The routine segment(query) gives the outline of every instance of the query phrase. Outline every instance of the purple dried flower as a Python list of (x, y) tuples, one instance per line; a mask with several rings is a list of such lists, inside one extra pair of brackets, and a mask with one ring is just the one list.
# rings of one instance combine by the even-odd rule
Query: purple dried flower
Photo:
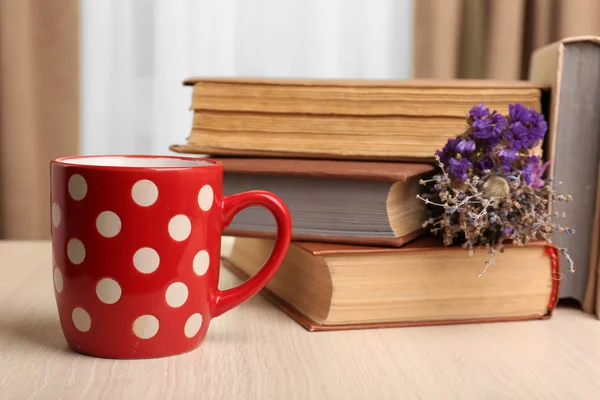
[(532, 184), (535, 177), (535, 173), (540, 167), (540, 158), (536, 156), (531, 156), (526, 159), (522, 172), (522, 175), (525, 181), (528, 185)]
[(493, 169), (494, 165), (494, 163), (491, 157), (487, 156), (481, 160), (474, 163), (475, 167), (480, 171), (489, 170)]
[(545, 171), (549, 165), (550, 161), (546, 161), (543, 165), (538, 164), (532, 174), (532, 179), (531, 186), (536, 189), (540, 189), (541, 188), (545, 185), (545, 181), (542, 178), (543, 175)]
[(524, 147), (521, 141), (517, 140), (510, 140), (508, 144), (510, 149), (516, 152), (520, 152), (523, 148)]
[(513, 105), (509, 105), (509, 111), (511, 123), (505, 133), (505, 136), (512, 142), (520, 142), (523, 148), (533, 148), (544, 136), (547, 129), (547, 124), (542, 114), (536, 112), (534, 108), (526, 109), (522, 104), (515, 104)]
[(449, 162), (448, 170), (453, 176), (460, 180), (464, 182), (468, 177), (468, 169), (471, 165), (470, 161), (464, 158), (460, 160), (460, 161), (452, 157)]
[(507, 130), (505, 131), (504, 136), (511, 142), (516, 142), (523, 143), (528, 140), (529, 134), (529, 130), (521, 122), (517, 121), (509, 125)]
[(456, 147), (461, 140), (462, 139), (455, 138), (457, 139), (449, 139), (446, 144), (442, 150), (443, 152), (447, 152), (447, 153), (456, 151)]
[(450, 157), (448, 154), (440, 150), (437, 150), (435, 154), (440, 158), (440, 162), (444, 165), (447, 165), (448, 161)]
[(476, 148), (476, 142), (470, 139), (464, 139), (466, 140), (461, 140), (456, 146), (456, 152), (457, 152), (462, 155), (467, 156), (471, 154)]
[(480, 119), (490, 115), (489, 110), (483, 103), (472, 107), (470, 111), (469, 110), (469, 115), (474, 119)]
[(491, 119), (495, 126), (501, 129), (505, 128), (508, 124), (508, 121), (505, 116), (501, 114), (496, 111), (494, 111), (491, 115)]
[(499, 157), (499, 166), (502, 172), (505, 173), (509, 173), (511, 169), (512, 165), (512, 159), (507, 157)]
[(473, 108), (470, 114), (475, 116), (471, 123), (472, 133), (474, 138), (482, 140), (487, 140), (489, 144), (496, 144), (501, 140), (502, 132), (506, 127), (508, 122), (504, 116), (494, 111), (490, 114), (488, 109), (483, 110), (478, 106), (473, 113)]
[(516, 104), (509, 104), (508, 108), (509, 110), (509, 115), (511, 122), (519, 122), (524, 125), (529, 124), (531, 117), (529, 110), (523, 105), (518, 103)]
[(529, 150), (543, 137), (547, 125), (542, 114), (536, 112), (534, 108), (528, 109), (521, 104), (509, 104), (509, 115), (505, 116), (495, 111), (491, 112), (483, 103), (470, 108), (468, 120), (471, 129), (458, 137), (449, 139), (442, 150), (436, 152), (443, 164), (449, 167), (449, 172), (456, 178), (462, 181), (473, 175), (479, 175), (486, 170), (490, 170), (505, 177), (509, 175), (523, 176), (528, 183), (537, 182), (535, 175), (537, 168), (536, 159), (527, 161)]
[(502, 133), (508, 125), (508, 120), (501, 114), (497, 113), (497, 111), (494, 111), (491, 116), (492, 123), (494, 124), (494, 132), (493, 137), (496, 138), (500, 139), (502, 135)]
[(503, 228), (503, 232), (505, 235), (509, 235), (514, 231), (514, 227), (511, 225), (509, 225)]
[(495, 136), (494, 127), (492, 123), (492, 120), (488, 119), (478, 119), (473, 121), (472, 125), (473, 135), (476, 139), (489, 139)]
[(507, 148), (503, 148), (496, 152), (497, 155), (502, 158), (505, 158), (511, 161), (519, 158), (517, 151), (511, 147)]
[(510, 148), (501, 148), (495, 152), (499, 162), (500, 167), (504, 173), (508, 173), (512, 170), (513, 162), (519, 160), (519, 156), (518, 151), (513, 148), (509, 147)]
[(462, 140), (460, 139), (457, 138), (453, 139), (449, 139), (446, 144), (441, 151), (439, 150), (435, 153), (440, 157), (440, 161), (445, 165), (447, 165), (450, 159), (454, 154), (456, 151), (457, 144)]
[(532, 146), (535, 146), (539, 141), (543, 139), (546, 133), (547, 129), (547, 123), (545, 120), (543, 115), (538, 113), (532, 108), (530, 111), (530, 119), (531, 123), (529, 129), (529, 137)]

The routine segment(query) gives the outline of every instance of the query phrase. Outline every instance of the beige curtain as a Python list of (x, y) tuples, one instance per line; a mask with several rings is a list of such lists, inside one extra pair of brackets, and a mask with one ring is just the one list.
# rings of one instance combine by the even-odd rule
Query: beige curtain
[(75, 154), (79, 151), (79, 0), (0, 0), (0, 239), (38, 239), (49, 238), (50, 229), (49, 214), (49, 161), (54, 157)]
[(600, 0), (414, 0), (414, 36), (413, 76), (417, 78), (474, 78), (497, 79), (525, 79), (527, 76), (529, 57), (534, 49), (565, 37), (588, 34), (593, 35), (600, 35)]

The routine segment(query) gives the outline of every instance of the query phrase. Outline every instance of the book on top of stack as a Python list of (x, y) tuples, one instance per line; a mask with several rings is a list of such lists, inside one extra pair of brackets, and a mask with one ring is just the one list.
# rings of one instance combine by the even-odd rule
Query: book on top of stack
[[(483, 250), (470, 258), (460, 246), (444, 247), (439, 239), (431, 237), (422, 227), (427, 214), (424, 203), (415, 197), (423, 189), (418, 181), (434, 174), (434, 153), (467, 128), (466, 116), (470, 108), (481, 103), (506, 114), (509, 104), (518, 102), (541, 112), (547, 86), (525, 81), (410, 80), (315, 80), (192, 78), (184, 82), (193, 87), (192, 105), (194, 121), (187, 143), (171, 145), (174, 152), (210, 155), (224, 164), (224, 195), (259, 188), (276, 193), (289, 207), (293, 223), (293, 241), (281, 267), (262, 293), (308, 330), (323, 330), (534, 319), (549, 318), (556, 303), (558, 288), (558, 260), (554, 250), (543, 245), (533, 245), (498, 255), (493, 270), (478, 278), (486, 254)], [(260, 208), (247, 208), (238, 214), (224, 233), (236, 238), (231, 253), (223, 262), (243, 280), (257, 271), (271, 251), (276, 224), (272, 216)]]
[(192, 130), (185, 145), (173, 145), (170, 149), (180, 152), (202, 153), (214, 155), (368, 160), (433, 161), (433, 155), (449, 139), (467, 128), (465, 117), (473, 105), (483, 103), (501, 113), (506, 113), (510, 103), (518, 102), (541, 111), (541, 91), (545, 86), (523, 81), (452, 80), (299, 80), (269, 79), (187, 79), (184, 84), (193, 86), (192, 109), (194, 113)]

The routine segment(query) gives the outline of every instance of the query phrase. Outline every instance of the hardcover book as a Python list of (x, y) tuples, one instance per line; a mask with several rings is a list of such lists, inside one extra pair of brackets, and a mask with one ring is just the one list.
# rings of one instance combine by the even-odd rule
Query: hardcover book
[(414, 161), (432, 161), (436, 150), (442, 147), (448, 138), (456, 136), (467, 128), (465, 121), (466, 111), (474, 104), (485, 103), (502, 113), (506, 112), (508, 104), (517, 102), (540, 111), (542, 93), (547, 87), (526, 81), (456, 80), (294, 80), (272, 79), (206, 79), (188, 79), (184, 84), (193, 86), (192, 109), (194, 113), (193, 128), (185, 144), (172, 145), (170, 150), (183, 153), (199, 153), (217, 156), (231, 156)]
[[(484, 249), (477, 251), (470, 258), (460, 246), (444, 247), (436, 238), (422, 237), (400, 248), (387, 248), (303, 242), (292, 243), (284, 262), (263, 291), (264, 295), (305, 328), (312, 331), (346, 329), (524, 320), (549, 318), (556, 304), (560, 280), (558, 276), (559, 261), (556, 248), (539, 242), (523, 247), (510, 246), (504, 253), (497, 255), (496, 264), (479, 277), (488, 255)], [(224, 264), (243, 280), (256, 273), (272, 249), (273, 241), (268, 239), (237, 238)]]
[[(374, 162), (313, 160), (299, 159), (217, 158), (224, 166), (224, 180), (223, 193), (227, 195), (254, 189), (267, 190), (279, 196), (289, 208), (293, 223), (293, 240), (399, 246), (423, 234), (422, 223), (426, 218), (425, 205), (415, 197), (422, 187), (419, 183), (420, 179), (429, 175), (433, 170), (432, 165)], [(264, 208), (252, 207), (239, 212), (224, 233), (231, 236), (273, 237), (276, 227), (274, 218)]]
[(600, 159), (600, 77), (600, 37), (590, 36), (578, 36), (564, 39), (536, 50), (531, 56), (529, 80), (535, 83), (551, 87), (548, 130), (545, 142), (547, 157), (550, 161), (549, 174), (554, 177), (554, 186), (557, 191), (570, 193), (577, 203), (577, 207), (571, 207), (567, 204), (553, 203), (551, 211), (557, 212), (560, 217), (557, 222), (575, 228), (577, 234), (570, 236), (555, 234), (552, 240), (560, 247), (566, 247), (576, 263), (577, 273), (570, 274), (561, 287), (560, 298), (574, 298), (583, 304), (584, 311), (591, 312), (600, 310), (600, 299), (597, 288), (599, 276), (597, 272), (599, 263), (598, 250), (600, 246), (600, 205), (598, 164)]

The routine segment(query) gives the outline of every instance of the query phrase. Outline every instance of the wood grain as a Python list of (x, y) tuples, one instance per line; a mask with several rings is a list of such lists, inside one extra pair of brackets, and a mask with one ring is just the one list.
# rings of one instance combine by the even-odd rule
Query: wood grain
[[(5, 399), (368, 399), (596, 399), (600, 390), (600, 322), (579, 310), (559, 308), (552, 319), (545, 321), (310, 333), (258, 296), (213, 321), (205, 342), (195, 351), (180, 356), (148, 360), (109, 360), (80, 355), (67, 349), (58, 323), (53, 293), (49, 242), (0, 242), (0, 398)], [(240, 282), (223, 269), (221, 288), (228, 287)]]

